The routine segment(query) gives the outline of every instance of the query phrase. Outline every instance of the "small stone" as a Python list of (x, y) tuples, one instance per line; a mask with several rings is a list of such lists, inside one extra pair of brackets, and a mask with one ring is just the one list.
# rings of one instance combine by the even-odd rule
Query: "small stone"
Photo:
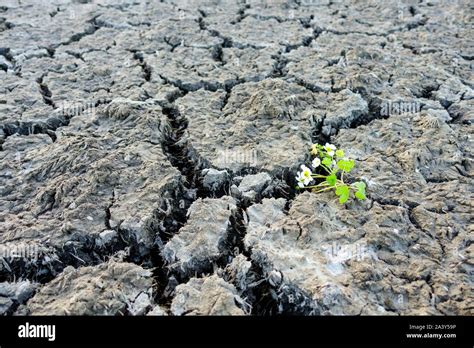
[(238, 188), (241, 192), (245, 193), (250, 191), (254, 191), (256, 193), (261, 193), (264, 189), (272, 180), (271, 176), (267, 173), (260, 173), (252, 175), (248, 175), (243, 178)]
[(227, 170), (219, 170), (211, 168), (209, 169), (205, 169), (201, 172), (204, 176), (203, 181), (203, 186), (210, 191), (213, 192), (217, 191), (223, 187), (227, 183), (229, 176)]
[(128, 312), (132, 315), (143, 315), (145, 314), (147, 309), (151, 306), (151, 300), (150, 293), (141, 292), (128, 306)]
[(279, 285), (281, 285), (280, 284), (282, 280), (282, 276), (281, 272), (274, 270), (272, 270), (268, 276), (269, 283), (273, 286), (275, 287)]
[(240, 198), (242, 194), (242, 192), (238, 189), (237, 185), (233, 184), (230, 188), (230, 192), (233, 197)]
[(161, 306), (157, 305), (156, 305), (145, 315), (150, 316), (165, 316), (169, 315), (167, 313)]
[(106, 246), (111, 244), (112, 242), (118, 235), (117, 231), (113, 230), (105, 230), (99, 234), (99, 242), (101, 245), (102, 246)]

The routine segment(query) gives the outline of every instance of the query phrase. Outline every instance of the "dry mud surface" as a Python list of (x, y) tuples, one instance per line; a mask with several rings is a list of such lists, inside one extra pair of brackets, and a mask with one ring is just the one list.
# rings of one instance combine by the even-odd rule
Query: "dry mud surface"
[[(473, 282), (473, 79), (474, 37), (472, 1), (398, 1), (252, 0), (182, 0), (148, 1), (76, 0), (28, 1), (5, 0), (0, 6), (0, 314), (67, 315), (252, 315), (293, 314), (324, 315), (438, 315), (474, 315)], [(357, 160), (356, 170), (351, 176), (366, 181), (368, 200), (339, 205), (334, 195), (296, 191), (294, 176), (299, 165), (309, 159), (308, 147), (315, 142), (336, 144)]]

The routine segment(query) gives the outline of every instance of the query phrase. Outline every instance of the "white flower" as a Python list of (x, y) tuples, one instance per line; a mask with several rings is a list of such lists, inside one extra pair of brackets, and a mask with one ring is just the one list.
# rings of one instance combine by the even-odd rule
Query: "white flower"
[(312, 175), (312, 171), (307, 167), (305, 165), (301, 165), (300, 167), (302, 171), (302, 175), (308, 180), (311, 181), (313, 180), (311, 176)]
[(313, 168), (317, 168), (321, 163), (321, 160), (318, 158), (314, 158), (312, 162), (312, 166)]
[(336, 150), (336, 146), (332, 144), (326, 143), (324, 149), (325, 147), (325, 149), (329, 156), (333, 157)]
[(296, 178), (296, 179), (298, 182), (298, 186), (302, 188), (307, 185), (312, 181), (313, 181), (313, 178), (311, 177), (312, 173), (310, 169), (304, 165), (301, 165), (301, 172), (298, 172)]
[(298, 186), (301, 188), (304, 188), (304, 184), (301, 180), (301, 178), (297, 177), (296, 178), (298, 182)]

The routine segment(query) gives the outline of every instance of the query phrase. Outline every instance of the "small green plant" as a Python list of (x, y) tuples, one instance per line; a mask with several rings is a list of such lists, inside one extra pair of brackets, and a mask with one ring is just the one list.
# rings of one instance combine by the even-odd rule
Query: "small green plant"
[[(318, 193), (330, 190), (334, 190), (341, 204), (347, 202), (352, 191), (358, 200), (362, 200), (366, 199), (366, 185), (363, 181), (358, 181), (351, 184), (344, 182), (344, 175), (354, 169), (355, 161), (346, 157), (343, 150), (337, 149), (335, 145), (326, 143), (327, 145), (313, 144), (310, 151), (311, 155), (314, 157), (310, 166), (317, 171), (320, 167), (325, 174), (313, 174), (310, 168), (305, 165), (301, 165), (301, 170), (297, 174), (296, 179), (298, 183), (298, 189), (312, 189), (313, 192)], [(314, 185), (309, 185), (317, 180), (321, 182)]]

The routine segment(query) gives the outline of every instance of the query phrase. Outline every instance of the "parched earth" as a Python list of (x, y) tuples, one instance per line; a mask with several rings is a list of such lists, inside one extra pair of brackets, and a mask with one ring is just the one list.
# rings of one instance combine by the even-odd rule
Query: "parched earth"
[[(473, 4), (468, 0), (337, 1), (317, 0), (167, 0), (163, 1), (113, 0), (5, 0), (0, 8), (0, 315), (263, 315), (286, 314), (325, 315), (474, 315), (474, 233), (473, 66), (474, 51)], [(350, 178), (366, 181), (368, 200), (340, 205), (332, 192), (319, 194), (295, 190), (295, 174), (301, 163), (310, 163), (309, 146), (315, 142), (337, 144), (357, 161)]]

